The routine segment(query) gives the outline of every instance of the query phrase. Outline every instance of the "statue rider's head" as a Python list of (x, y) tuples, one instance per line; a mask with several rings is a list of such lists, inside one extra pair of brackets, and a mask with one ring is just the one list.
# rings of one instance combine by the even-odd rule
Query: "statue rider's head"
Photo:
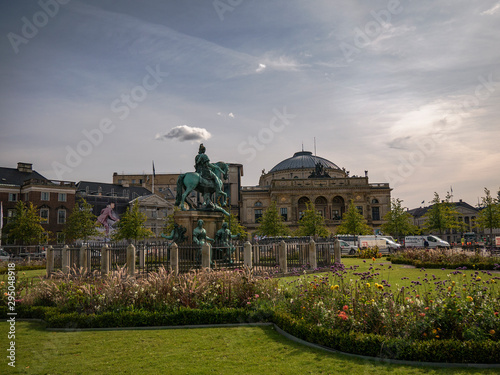
[(204, 143), (200, 144), (199, 149), (199, 154), (205, 153), (206, 149), (204, 145), (202, 144)]

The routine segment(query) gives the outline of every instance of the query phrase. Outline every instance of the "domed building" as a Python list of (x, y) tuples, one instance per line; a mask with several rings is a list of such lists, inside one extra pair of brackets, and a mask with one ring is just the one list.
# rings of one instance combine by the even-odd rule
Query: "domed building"
[(350, 176), (349, 172), (326, 159), (315, 155), (308, 151), (300, 151), (279, 163), (267, 172), (263, 170), (259, 181), (259, 185), (254, 187), (243, 187), (241, 191), (241, 201), (240, 218), (241, 222), (251, 232), (255, 231), (258, 226), (258, 219), (274, 200), (287, 225), (293, 230), (298, 229), (298, 223), (308, 203), (314, 203), (316, 210), (325, 218), (325, 222), (329, 230), (334, 233), (336, 228), (341, 222), (342, 215), (347, 209), (352, 199), (356, 206), (374, 229), (374, 233), (378, 232), (383, 222), (382, 218), (390, 209), (391, 189), (388, 183), (369, 183), (367, 170), (363, 176)]

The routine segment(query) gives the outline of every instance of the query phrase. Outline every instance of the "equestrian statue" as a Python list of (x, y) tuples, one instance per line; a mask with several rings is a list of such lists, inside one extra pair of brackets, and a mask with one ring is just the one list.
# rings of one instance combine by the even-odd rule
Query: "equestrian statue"
[[(195, 158), (195, 168), (196, 172), (189, 172), (179, 175), (177, 182), (177, 189), (175, 206), (179, 206), (181, 210), (185, 210), (184, 204), (189, 193), (193, 190), (199, 192), (203, 195), (203, 203), (202, 210), (210, 210), (219, 211), (228, 216), (230, 215), (220, 206), (225, 206), (227, 201), (227, 195), (223, 190), (223, 185), (222, 180), (228, 179), (228, 165), (222, 162), (210, 163), (210, 159), (205, 153), (206, 149), (203, 144), (200, 144), (199, 151)], [(222, 203), (218, 205), (220, 198)], [(212, 194), (215, 197), (212, 199)]]

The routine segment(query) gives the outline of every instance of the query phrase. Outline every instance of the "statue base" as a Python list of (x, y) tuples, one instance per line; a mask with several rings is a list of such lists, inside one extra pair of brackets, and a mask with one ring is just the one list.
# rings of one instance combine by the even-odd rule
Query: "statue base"
[(215, 235), (218, 229), (220, 229), (224, 220), (225, 216), (222, 212), (206, 211), (201, 211), (193, 210), (191, 211), (176, 211), (174, 214), (174, 221), (179, 225), (181, 225), (187, 229), (186, 234), (185, 234), (188, 239), (188, 243), (193, 243), (193, 231), (196, 227), (199, 219), (204, 221), (203, 227), (206, 231), (208, 237), (215, 239)]

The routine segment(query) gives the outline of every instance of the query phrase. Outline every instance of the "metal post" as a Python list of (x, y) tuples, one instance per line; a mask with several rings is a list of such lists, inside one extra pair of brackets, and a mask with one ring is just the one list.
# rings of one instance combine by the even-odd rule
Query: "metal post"
[(252, 244), (248, 241), (244, 243), (244, 266), (247, 268), (251, 269), (253, 265), (252, 258)]
[(208, 243), (206, 243), (202, 245), (202, 268), (205, 268), (210, 269), (211, 255), (211, 245)]
[(179, 272), (179, 261), (178, 263), (179, 257), (179, 251), (178, 246), (175, 242), (171, 245), (170, 250), (170, 266), (171, 272), (172, 272), (177, 275)]
[(139, 253), (139, 268), (143, 270), (145, 266), (145, 244), (140, 248)]
[(47, 248), (46, 258), (47, 256), (46, 263), (47, 278), (50, 278), (52, 274), (54, 271), (54, 253), (52, 245)]
[(135, 267), (136, 253), (136, 249), (134, 245), (130, 244), (127, 248), (127, 266), (128, 274), (132, 276), (136, 275), (135, 274)]
[(281, 271), (285, 274), (288, 272), (287, 265), (287, 258), (286, 243), (283, 241), (282, 240), (279, 244), (279, 263)]
[(313, 268), (313, 270), (317, 268), (317, 259), (316, 246), (315, 241), (311, 239), (310, 243), (308, 244), (309, 252), (309, 263), (312, 270)]

